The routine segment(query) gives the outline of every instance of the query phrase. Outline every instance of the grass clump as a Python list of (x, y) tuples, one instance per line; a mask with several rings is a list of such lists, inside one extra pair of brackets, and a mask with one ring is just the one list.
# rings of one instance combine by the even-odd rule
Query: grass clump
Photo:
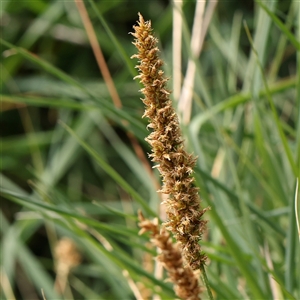
[[(178, 272), (191, 281), (190, 291), (205, 299), (300, 299), (300, 254), (296, 215), (297, 191), (296, 181), (299, 176), (300, 131), (299, 32), (299, 4), (295, 2), (226, 2), (177, 1), (175, 5), (161, 1), (135, 2), (98, 2), (91, 0), (83, 2), (87, 13), (83, 19), (83, 7), (71, 2), (22, 2), (18, 7), (12, 2), (2, 2), (1, 77), (1, 248), (1, 299), (43, 299), (41, 288), (47, 299), (176, 299), (176, 292), (182, 298), (191, 296), (177, 292), (187, 281), (178, 281)], [(135, 42), (138, 47), (152, 47), (150, 57), (138, 52), (140, 76), (130, 58), (135, 51), (130, 32), (138, 11), (151, 20), (161, 51), (158, 58), (157, 41), (147, 23), (141, 20), (134, 33), (136, 38), (145, 33), (144, 45)], [(81, 257), (59, 275), (58, 260), (55, 249), (65, 239), (69, 240)], [(147, 140), (153, 151), (144, 140), (148, 134), (146, 121), (140, 119), (144, 109), (134, 76), (142, 80), (150, 132)], [(157, 251), (145, 235), (139, 235), (138, 222), (142, 226), (154, 226), (150, 234), (155, 245), (163, 249)], [(169, 267), (167, 258), (170, 252), (178, 258), (175, 270)], [(156, 256), (160, 256), (170, 273), (164, 272)], [(201, 192), (201, 207), (211, 207), (207, 214), (199, 205), (198, 188)], [(146, 155), (147, 151), (156, 166), (153, 170)], [(138, 209), (143, 209), (144, 219), (138, 220)], [(146, 57), (152, 65), (150, 69), (145, 66)], [(165, 218), (162, 199), (168, 210)], [(110, 76), (103, 76), (103, 70), (109, 70)], [(99, 48), (104, 56), (99, 61)], [(205, 261), (206, 274), (201, 269)], [(207, 230), (202, 229), (208, 219)], [(162, 193), (156, 193), (162, 184)]]

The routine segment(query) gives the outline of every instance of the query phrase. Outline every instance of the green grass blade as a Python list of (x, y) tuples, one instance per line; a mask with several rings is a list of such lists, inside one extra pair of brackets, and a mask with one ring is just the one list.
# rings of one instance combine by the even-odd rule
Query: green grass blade
[(298, 238), (297, 237), (297, 230), (295, 214), (294, 197), (289, 198), (289, 221), (286, 234), (287, 240), (286, 244), (285, 269), (285, 288), (291, 293), (293, 293), (296, 283), (297, 278), (295, 278), (295, 265), (297, 264), (296, 255), (296, 250)]
[(89, 0), (90, 3), (99, 20), (112, 41), (115, 47), (118, 51), (121, 57), (125, 63), (129, 71), (133, 77), (137, 75), (137, 72), (132, 61), (129, 57), (128, 53), (126, 53), (124, 49), (118, 40), (113, 32), (112, 32), (104, 18), (99, 10), (96, 6), (94, 0)]
[(65, 124), (61, 122), (61, 124), (77, 141), (95, 160), (103, 169), (106, 173), (112, 177), (112, 178), (140, 204), (146, 212), (153, 216), (157, 215), (151, 210), (151, 209), (145, 201), (127, 182), (113, 169), (96, 153), (96, 151), (89, 147), (72, 129)]
[(280, 20), (277, 16), (268, 9), (260, 0), (256, 0), (256, 1), (264, 10), (270, 17), (273, 21), (286, 36), (289, 40), (295, 47), (299, 52), (300, 49), (300, 43), (297, 39)]
[(266, 92), (266, 96), (270, 105), (273, 115), (277, 130), (280, 137), (281, 141), (292, 170), (295, 176), (296, 177), (299, 173), (299, 168), (297, 168), (296, 164), (293, 157), (291, 150), (287, 142), (287, 139), (285, 135), (282, 127), (280, 121), (276, 108), (273, 101), (267, 81), (264, 74), (263, 69), (258, 57), (256, 49), (255, 49), (248, 29), (246, 27), (246, 31), (250, 42), (257, 59), (257, 62), (263, 81)]
[[(1, 231), (4, 238), (3, 241), (6, 244), (2, 245), (5, 257), (10, 261), (14, 256), (18, 260), (12, 262), (20, 264), (22, 269), (26, 275), (35, 286), (36, 290), (40, 293), (42, 288), (45, 292), (47, 299), (62, 299), (53, 289), (53, 281), (48, 273), (44, 269), (41, 264), (31, 252), (27, 248), (20, 239), (20, 231), (16, 227), (17, 223), (4, 230), (1, 226)], [(2, 226), (4, 223), (4, 216), (1, 212), (1, 216)], [(10, 270), (8, 269), (6, 273), (10, 274), (10, 271), (14, 269), (14, 267), (10, 267)], [(9, 267), (6, 261), (5, 268)], [(10, 247), (13, 246), (13, 249)]]
[(27, 97), (29, 96), (22, 97), (18, 96), (6, 95), (2, 94), (0, 96), (3, 102), (11, 103), (15, 103), (15, 104), (19, 103), (26, 104), (31, 106), (44, 107), (49, 107), (61, 109), (68, 109), (84, 111), (88, 110), (99, 109), (99, 106), (95, 104), (89, 103), (90, 104), (79, 102), (77, 102), (71, 99), (63, 98), (51, 98), (41, 97), (43, 98), (37, 97)]
[[(197, 116), (195, 116), (191, 122), (190, 127), (191, 125), (191, 131), (195, 132), (199, 132), (201, 125), (207, 121), (212, 118), (217, 114), (230, 108), (234, 108), (241, 104), (248, 102), (252, 99), (252, 93), (240, 93), (230, 97), (220, 102), (209, 108), (202, 113)], [(260, 91), (259, 96), (261, 97), (266, 96), (268, 92), (272, 95), (279, 93), (291, 88), (295, 87), (296, 82), (296, 78), (291, 78), (284, 80), (271, 85), (267, 91), (264, 89)]]
[(57, 208), (56, 206), (44, 204), (41, 202), (35, 201), (25, 196), (20, 195), (12, 192), (1, 189), (1, 191), (5, 197), (15, 202), (35, 211), (39, 210), (40, 211), (46, 213), (50, 211), (54, 212), (61, 216), (64, 216), (69, 218), (73, 218), (89, 226), (103, 230), (112, 234), (116, 234), (122, 236), (135, 237), (136, 239), (138, 231), (133, 229), (127, 228), (122, 225), (115, 225), (117, 224), (110, 225), (81, 215), (75, 212), (71, 212), (61, 208)]
[[(296, 126), (297, 130), (297, 135), (296, 142), (297, 140), (296, 147), (296, 154), (297, 152), (296, 161), (297, 165), (300, 166), (300, 100), (300, 52), (298, 49), (297, 54), (297, 71), (296, 94), (296, 99), (298, 99), (297, 104)], [(298, 21), (296, 24), (297, 28), (297, 38), (300, 42), (300, 4), (298, 1), (294, 1), (293, 5), (294, 4), (297, 11), (297, 14), (296, 14)], [(300, 177), (300, 167), (299, 168), (299, 172), (297, 176), (299, 179)], [(300, 296), (300, 290), (299, 292), (299, 298)]]
[(219, 229), (222, 233), (223, 237), (225, 240), (229, 250), (239, 269), (245, 278), (248, 286), (251, 288), (249, 292), (253, 295), (253, 299), (265, 299), (265, 296), (260, 287), (258, 283), (254, 274), (253, 275), (250, 268), (249, 268), (244, 254), (231, 236), (230, 232), (227, 229), (223, 222), (221, 216), (217, 213), (214, 202), (208, 201), (211, 208), (210, 214), (217, 225)]
[(89, 236), (87, 236), (85, 232), (81, 231), (79, 234), (82, 236), (85, 236), (85, 243), (89, 244), (89, 248), (91, 251), (100, 252), (122, 269), (128, 270), (130, 274), (138, 279), (142, 276), (144, 276), (152, 281), (156, 285), (160, 286), (166, 294), (170, 297), (174, 297), (172, 289), (164, 282), (156, 278), (152, 275), (144, 270), (142, 267), (132, 260), (132, 258), (122, 252), (116, 251), (109, 251)]
[[(26, 31), (22, 36), (18, 44), (21, 47), (26, 48), (30, 48), (37, 42), (40, 37), (44, 35), (54, 23), (62, 16), (64, 11), (63, 7), (63, 3), (59, 0), (53, 3), (51, 2), (46, 10), (38, 17), (33, 21)], [(15, 57), (14, 60), (9, 61), (3, 65), (8, 72), (2, 72), (1, 76), (0, 83), (1, 84), (7, 80), (9, 75), (11, 76), (20, 65), (21, 63), (21, 59)], [(4, 3), (9, 3), (4, 1), (1, 5), (1, 12), (4, 11)]]
[(0, 43), (6, 47), (10, 49), (14, 49), (14, 50), (25, 58), (41, 67), (44, 70), (55, 76), (60, 79), (70, 84), (70, 85), (78, 87), (89, 95), (89, 91), (83, 86), (71, 77), (64, 72), (55, 67), (54, 67), (46, 61), (40, 58), (26, 50), (20, 47), (17, 47), (6, 41), (4, 41), (1, 37), (0, 39)]

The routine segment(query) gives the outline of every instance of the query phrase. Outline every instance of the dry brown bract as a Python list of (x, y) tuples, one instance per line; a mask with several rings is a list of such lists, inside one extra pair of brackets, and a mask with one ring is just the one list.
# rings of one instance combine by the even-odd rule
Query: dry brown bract
[(151, 232), (151, 242), (157, 247), (161, 249), (161, 254), (157, 258), (163, 265), (168, 272), (170, 280), (175, 284), (174, 288), (176, 295), (182, 299), (191, 300), (199, 300), (200, 298), (199, 294), (203, 291), (202, 290), (199, 285), (197, 277), (193, 271), (189, 266), (184, 267), (181, 252), (180, 246), (177, 244), (173, 244), (169, 234), (164, 228), (160, 229), (157, 218), (152, 221), (145, 219), (141, 212), (139, 212), (139, 219), (140, 221), (139, 226), (141, 229), (139, 234), (142, 234), (148, 231)]
[(187, 261), (193, 270), (200, 268), (201, 264), (204, 264), (206, 257), (201, 251), (199, 241), (206, 227), (206, 221), (202, 220), (202, 216), (207, 209), (201, 209), (200, 204), (200, 198), (198, 194), (198, 189), (193, 186), (194, 179), (191, 175), (195, 165), (196, 159), (185, 151), (182, 137), (177, 116), (169, 97), (170, 91), (166, 88), (166, 83), (168, 79), (163, 76), (164, 73), (161, 68), (164, 62), (158, 58), (157, 39), (151, 34), (152, 30), (150, 21), (145, 22), (140, 13), (139, 18), (138, 26), (134, 26), (135, 33), (131, 33), (135, 38), (134, 44), (138, 50), (138, 54), (131, 56), (138, 59), (140, 75), (136, 76), (145, 87), (141, 90), (145, 97), (143, 101), (146, 107), (144, 117), (150, 118), (148, 127), (152, 129), (152, 133), (145, 139), (152, 146), (152, 152), (150, 156), (154, 162), (159, 163), (156, 165), (163, 178), (163, 186), (160, 192), (168, 194), (168, 198), (166, 201), (168, 221), (166, 223), (166, 229), (171, 231), (175, 237), (181, 243), (183, 253)]

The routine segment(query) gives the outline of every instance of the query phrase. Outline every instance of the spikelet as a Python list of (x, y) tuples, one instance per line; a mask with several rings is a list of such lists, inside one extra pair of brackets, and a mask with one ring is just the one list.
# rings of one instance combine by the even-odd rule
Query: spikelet
[(196, 275), (193, 271), (190, 266), (183, 266), (183, 259), (179, 243), (173, 244), (169, 233), (162, 226), (161, 230), (157, 218), (152, 221), (144, 218), (143, 214), (139, 210), (139, 226), (141, 229), (139, 234), (142, 234), (146, 232), (150, 232), (152, 237), (151, 242), (157, 247), (161, 249), (161, 253), (157, 258), (162, 264), (167, 271), (169, 276), (170, 281), (174, 282), (174, 290), (177, 296), (182, 299), (189, 300), (197, 300), (201, 299), (199, 295), (202, 291), (200, 286)]

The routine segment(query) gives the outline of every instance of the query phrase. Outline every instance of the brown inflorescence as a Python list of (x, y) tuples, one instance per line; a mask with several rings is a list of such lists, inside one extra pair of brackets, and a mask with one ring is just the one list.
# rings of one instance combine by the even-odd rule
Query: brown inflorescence
[(62, 272), (64, 272), (68, 273), (70, 269), (80, 264), (81, 260), (81, 256), (76, 247), (74, 243), (71, 239), (65, 237), (60, 240), (59, 240), (55, 246), (54, 252), (57, 263), (57, 269), (63, 270), (67, 270)]
[(183, 260), (182, 255), (180, 247), (178, 243), (174, 244), (171, 239), (169, 233), (162, 227), (161, 231), (157, 218), (152, 221), (145, 219), (141, 212), (139, 212), (139, 219), (140, 221), (139, 226), (141, 229), (139, 235), (149, 231), (152, 237), (151, 242), (162, 251), (160, 253), (157, 258), (162, 264), (167, 271), (170, 279), (174, 284), (174, 290), (177, 296), (182, 299), (189, 300), (199, 300), (200, 298), (199, 294), (203, 291), (200, 286), (196, 275), (193, 271), (190, 266), (183, 266)]
[(181, 132), (177, 115), (173, 107), (169, 96), (170, 92), (166, 86), (168, 79), (164, 77), (162, 68), (163, 62), (158, 55), (157, 40), (152, 34), (151, 21), (145, 21), (140, 13), (138, 25), (133, 27), (135, 32), (131, 34), (135, 37), (134, 44), (138, 50), (138, 54), (133, 55), (132, 58), (136, 58), (140, 61), (138, 67), (140, 74), (134, 78), (140, 80), (144, 87), (141, 91), (146, 97), (142, 100), (146, 107), (145, 112), (143, 117), (149, 118), (149, 124), (147, 127), (153, 130), (145, 140), (152, 146), (152, 153), (149, 155), (155, 163), (163, 179), (163, 188), (159, 191), (169, 195), (166, 201), (167, 216), (166, 229), (171, 231), (174, 235), (177, 241), (181, 243), (184, 256), (186, 260), (193, 270), (200, 269), (200, 266), (205, 263), (206, 256), (201, 251), (199, 241), (206, 227), (206, 221), (201, 218), (207, 209), (201, 209), (200, 204), (200, 198), (198, 194), (198, 188), (194, 187), (194, 179), (192, 175), (196, 160), (194, 156), (185, 152)]
[(56, 275), (55, 286), (54, 284), (55, 290), (59, 293), (63, 293), (65, 289), (67, 281), (67, 278), (71, 270), (71, 269), (75, 267), (81, 263), (82, 258), (73, 240), (69, 238), (65, 237), (60, 239), (55, 246), (54, 250), (54, 254), (56, 262)]

